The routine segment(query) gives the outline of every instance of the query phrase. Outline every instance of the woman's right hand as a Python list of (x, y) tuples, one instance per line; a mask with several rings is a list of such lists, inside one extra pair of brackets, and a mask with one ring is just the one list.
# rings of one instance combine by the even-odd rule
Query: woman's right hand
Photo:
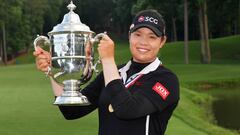
[(35, 62), (36, 60), (36, 65), (37, 69), (43, 72), (48, 72), (48, 68), (50, 67), (51, 63), (51, 57), (50, 53), (46, 51), (39, 47), (36, 47), (36, 49), (33, 53), (33, 55), (36, 57)]
[[(36, 49), (33, 53), (34, 56), (36, 56), (36, 63), (37, 69), (41, 71), (46, 73), (47, 71), (48, 73), (48, 69), (51, 65), (51, 57), (50, 53), (46, 51), (39, 47), (36, 47)], [(56, 82), (51, 76), (50, 78), (53, 90), (55, 96), (61, 96), (63, 92), (63, 87)]]

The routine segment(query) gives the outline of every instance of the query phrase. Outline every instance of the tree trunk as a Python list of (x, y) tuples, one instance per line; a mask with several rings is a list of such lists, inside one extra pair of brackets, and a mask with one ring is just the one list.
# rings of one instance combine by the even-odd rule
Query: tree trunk
[(2, 54), (3, 54), (2, 47), (2, 40), (0, 40), (0, 65), (2, 62), (2, 57), (3, 59)]
[(3, 51), (3, 61), (5, 64), (6, 66), (7, 64), (7, 55), (6, 42), (6, 37), (5, 28), (5, 24), (3, 21), (2, 26), (3, 40), (3, 49), (2, 47)]
[(188, 9), (187, 11), (188, 5), (187, 0), (184, 0), (184, 50), (185, 60), (185, 64), (189, 64), (189, 59), (188, 44)]
[(203, 4), (203, 14), (204, 12), (203, 17), (204, 31), (204, 35), (205, 47), (206, 51), (207, 61), (208, 64), (211, 63), (211, 55), (209, 41), (209, 36), (208, 23), (207, 8), (207, 1), (205, 0)]
[(201, 44), (201, 62), (207, 64), (211, 63), (211, 57), (209, 41), (208, 23), (207, 12), (207, 4), (206, 0), (202, 3), (200, 3), (199, 8), (199, 24), (200, 28)]
[(237, 28), (237, 34), (240, 34), (240, 0), (239, 0), (238, 7), (239, 12), (238, 10), (238, 15)]
[(200, 4), (198, 12), (199, 24), (200, 33), (201, 47), (201, 63), (206, 63), (206, 57), (205, 51), (204, 47), (205, 49), (204, 44), (204, 32), (203, 27), (202, 12), (202, 7)]
[(173, 41), (177, 41), (177, 36), (176, 23), (176, 18), (174, 17), (172, 17), (173, 31)]

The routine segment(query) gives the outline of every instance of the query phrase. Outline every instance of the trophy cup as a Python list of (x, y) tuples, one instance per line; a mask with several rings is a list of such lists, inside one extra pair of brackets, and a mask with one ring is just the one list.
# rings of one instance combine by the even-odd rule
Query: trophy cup
[[(105, 33), (98, 34), (94, 37), (91, 36), (95, 33), (89, 29), (89, 27), (81, 22), (79, 16), (73, 11), (76, 7), (71, 0), (71, 3), (67, 6), (70, 11), (64, 15), (64, 18), (62, 22), (54, 27), (53, 30), (48, 33), (48, 37), (44, 36), (38, 36), (34, 41), (35, 51), (37, 46), (41, 47), (48, 46), (50, 48), (49, 52), (51, 55), (51, 67), (47, 68), (49, 69), (47, 74), (53, 78), (57, 82), (63, 85), (63, 89), (64, 91), (61, 96), (57, 97), (54, 103), (56, 105), (68, 106), (72, 106), (76, 105), (81, 106), (89, 105), (90, 103), (86, 96), (82, 95), (80, 91), (80, 85), (84, 84), (90, 80), (92, 76), (93, 70), (97, 71), (96, 70), (97, 61), (94, 65), (93, 48), (91, 45), (99, 41)], [(85, 51), (91, 49), (90, 54)]]

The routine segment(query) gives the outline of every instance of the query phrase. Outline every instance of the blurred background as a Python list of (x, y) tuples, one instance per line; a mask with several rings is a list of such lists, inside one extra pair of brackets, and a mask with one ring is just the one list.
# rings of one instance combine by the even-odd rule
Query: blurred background
[[(159, 56), (163, 63), (177, 74), (180, 80), (181, 88), (181, 100), (178, 107), (169, 123), (169, 126), (166, 132), (167, 135), (236, 135), (240, 134), (240, 64), (240, 0), (219, 0), (217, 1), (207, 0), (102, 0), (72, 0), (77, 7), (74, 11), (79, 15), (82, 22), (90, 27), (92, 31), (98, 33), (106, 31), (115, 42), (116, 46), (116, 60), (118, 64), (125, 63), (131, 58), (128, 43), (128, 30), (134, 16), (138, 11), (145, 9), (156, 9), (162, 14), (166, 22), (167, 29), (166, 29), (168, 40), (164, 48), (160, 51)], [(52, 105), (54, 98), (48, 78), (42, 73), (35, 68), (35, 59), (32, 55), (33, 51), (33, 40), (39, 35), (47, 35), (53, 28), (62, 21), (64, 14), (69, 13), (66, 7), (70, 2), (70, 0), (0, 0), (0, 107), (0, 134), (5, 135), (25, 135), (29, 134), (44, 135), (57, 135), (71, 134), (92, 135), (97, 134), (98, 124), (97, 111), (79, 120), (68, 121), (63, 118), (57, 107)]]

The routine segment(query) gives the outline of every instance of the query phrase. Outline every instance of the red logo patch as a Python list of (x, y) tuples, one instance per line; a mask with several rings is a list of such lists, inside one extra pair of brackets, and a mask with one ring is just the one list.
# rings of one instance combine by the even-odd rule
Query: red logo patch
[(142, 22), (146, 19), (145, 18), (144, 16), (140, 16), (138, 19), (138, 22)]
[(163, 100), (167, 100), (166, 99), (170, 93), (161, 83), (157, 82), (153, 87), (152, 89), (160, 95), (163, 99)]

